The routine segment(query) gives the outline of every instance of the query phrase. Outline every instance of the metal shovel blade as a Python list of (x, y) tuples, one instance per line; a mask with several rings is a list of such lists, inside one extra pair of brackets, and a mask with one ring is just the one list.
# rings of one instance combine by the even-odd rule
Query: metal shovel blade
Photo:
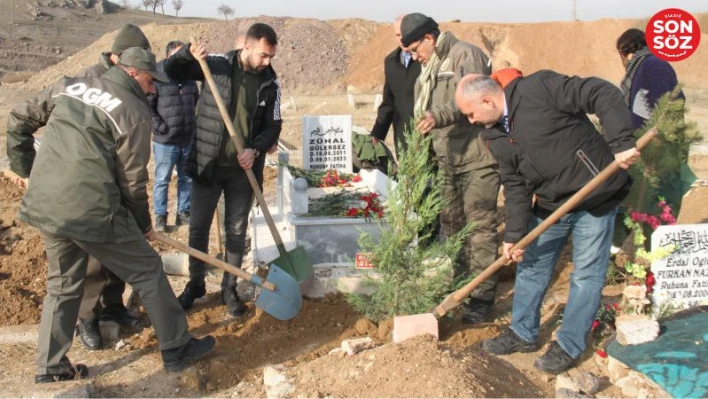
[(275, 264), (271, 264), (266, 281), (276, 285), (275, 291), (270, 291), (262, 286), (255, 304), (256, 306), (277, 319), (282, 321), (289, 320), (297, 315), (302, 305), (302, 297), (298, 281)]
[(313, 266), (309, 256), (306, 251), (302, 246), (298, 246), (290, 251), (281, 251), (281, 256), (280, 256), (272, 262), (272, 265), (276, 265), (299, 282), (307, 280), (313, 273)]

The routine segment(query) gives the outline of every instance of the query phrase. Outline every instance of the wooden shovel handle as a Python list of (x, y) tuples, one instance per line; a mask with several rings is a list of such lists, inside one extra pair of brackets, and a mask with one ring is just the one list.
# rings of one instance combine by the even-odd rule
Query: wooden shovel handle
[[(231, 118), (220, 94), (209, 67), (205, 59), (198, 59), (206, 81), (211, 88), (216, 103), (229, 134), (236, 148), (239, 155), (243, 153), (244, 149), (243, 139), (235, 131)], [(251, 168), (246, 171), (248, 179), (275, 242), (277, 248), (281, 256), (285, 257), (287, 254), (282, 240), (261, 190)], [(190, 40), (192, 45), (198, 45), (196, 39), (192, 37)]]
[(260, 278), (254, 279), (253, 275), (242, 270), (234, 266), (202, 252), (192, 248), (176, 240), (170, 238), (160, 233), (155, 233), (155, 237), (157, 241), (167, 245), (214, 266), (248, 281), (259, 285), (271, 291), (275, 291), (276, 287), (275, 285), (267, 281), (263, 281), (259, 282)]
[[(620, 169), (619, 163), (615, 160), (602, 171), (592, 179), (539, 225), (530, 232), (511, 248), (510, 252), (520, 249), (524, 249), (535, 240), (544, 232), (579, 204), (593, 191)], [(500, 269), (511, 262), (502, 256), (486, 269), (467, 284), (450, 295), (434, 309), (434, 313), (437, 317), (441, 317), (460, 303), (481, 283), (489, 278)], [(636, 148), (641, 151), (658, 133), (656, 128), (652, 128), (643, 135), (636, 143)]]

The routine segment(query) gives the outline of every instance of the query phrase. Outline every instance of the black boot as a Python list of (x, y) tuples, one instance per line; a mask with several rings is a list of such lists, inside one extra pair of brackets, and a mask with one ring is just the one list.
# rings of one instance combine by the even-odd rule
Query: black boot
[(99, 323), (99, 318), (88, 320), (78, 319), (78, 328), (81, 341), (84, 346), (89, 350), (100, 350), (102, 346), (102, 338), (100, 334)]
[(539, 347), (538, 343), (526, 341), (520, 337), (510, 328), (509, 328), (495, 338), (484, 340), (482, 343), (482, 349), (490, 353), (498, 355), (506, 355), (518, 352), (522, 352), (524, 353), (537, 351)]
[(466, 307), (462, 316), (462, 324), (477, 324), (482, 323), (486, 321), (489, 314), (494, 303), (494, 300), (483, 300), (471, 298), (469, 302)]
[(200, 339), (191, 338), (189, 342), (183, 346), (175, 349), (161, 351), (164, 367), (169, 371), (178, 371), (184, 369), (191, 363), (210, 352), (216, 343), (214, 337), (208, 335)]
[(235, 287), (227, 287), (222, 289), (221, 296), (222, 302), (226, 305), (228, 314), (233, 317), (237, 317), (241, 316), (245, 313), (246, 309), (245, 305), (240, 299), (236, 291)]
[(578, 360), (572, 357), (559, 345), (557, 341), (552, 341), (546, 353), (535, 361), (534, 366), (538, 369), (553, 374), (559, 374), (566, 371), (575, 366)]
[(236, 289), (237, 277), (228, 273), (224, 273), (221, 285), (221, 297), (222, 303), (226, 305), (228, 314), (234, 317), (242, 316), (245, 312), (245, 306), (238, 296)]
[(155, 219), (155, 223), (154, 228), (156, 232), (164, 232), (166, 228), (167, 224), (167, 215), (157, 215)]
[(181, 212), (177, 213), (175, 223), (176, 226), (185, 225), (189, 225), (190, 221), (190, 212), (188, 211), (183, 211), (185, 212)]
[(180, 304), (184, 310), (188, 310), (192, 308), (195, 299), (203, 297), (206, 293), (205, 285), (204, 281), (190, 280), (187, 284), (183, 292), (177, 298)]
[(100, 318), (101, 321), (114, 321), (121, 325), (126, 326), (133, 326), (138, 325), (139, 319), (131, 314), (126, 307), (121, 304), (107, 307), (102, 310)]
[(50, 383), (63, 381), (76, 380), (86, 378), (88, 375), (88, 367), (82, 364), (77, 364), (75, 365), (69, 365), (60, 367), (60, 369), (46, 374), (39, 374), (35, 375), (35, 383)]

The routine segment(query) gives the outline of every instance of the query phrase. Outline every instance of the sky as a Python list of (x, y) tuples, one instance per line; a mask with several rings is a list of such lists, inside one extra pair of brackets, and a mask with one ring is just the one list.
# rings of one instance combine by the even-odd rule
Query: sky
[[(216, 11), (219, 4), (227, 4), (235, 10), (235, 17), (249, 17), (261, 15), (276, 16), (306, 17), (322, 19), (357, 18), (379, 21), (391, 21), (399, 14), (409, 12), (421, 12), (439, 21), (459, 19), (465, 22), (524, 22), (567, 21), (573, 18), (573, 0), (415, 0), (397, 1), (375, 0), (278, 0), (252, 1), (213, 0), (183, 0), (183, 6), (179, 16), (219, 17)], [(646, 18), (665, 8), (679, 8), (689, 12), (708, 12), (708, 0), (575, 0), (577, 4), (577, 16), (579, 20), (593, 20), (605, 18)], [(166, 0), (165, 13), (174, 14), (171, 0)]]

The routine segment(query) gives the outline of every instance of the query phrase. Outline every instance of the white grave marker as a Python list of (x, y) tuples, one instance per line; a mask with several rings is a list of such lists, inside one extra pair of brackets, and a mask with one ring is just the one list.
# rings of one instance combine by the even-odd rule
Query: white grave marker
[(351, 141), (352, 127), (352, 120), (351, 115), (305, 115), (303, 119), (303, 162), (305, 170), (322, 170), (335, 169), (341, 172), (352, 173), (352, 145)]
[(680, 225), (660, 226), (652, 235), (652, 249), (657, 249), (671, 244), (677, 248), (675, 252), (665, 258), (652, 263), (651, 268), (656, 280), (652, 300), (655, 313), (659, 310), (662, 304), (669, 302), (676, 306), (692, 307), (708, 303), (708, 224), (696, 224), (692, 225)]

